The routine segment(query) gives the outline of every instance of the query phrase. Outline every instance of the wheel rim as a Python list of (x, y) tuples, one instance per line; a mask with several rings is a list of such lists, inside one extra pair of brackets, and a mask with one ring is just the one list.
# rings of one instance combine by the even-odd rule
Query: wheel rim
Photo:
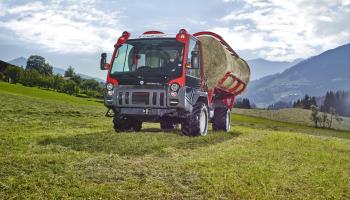
[(207, 125), (207, 115), (205, 111), (203, 110), (205, 109), (202, 109), (200, 115), (200, 133), (203, 137), (204, 136), (208, 133), (206, 131)]
[(231, 118), (229, 110), (227, 111), (226, 122), (226, 130), (229, 131), (231, 126), (230, 125)]

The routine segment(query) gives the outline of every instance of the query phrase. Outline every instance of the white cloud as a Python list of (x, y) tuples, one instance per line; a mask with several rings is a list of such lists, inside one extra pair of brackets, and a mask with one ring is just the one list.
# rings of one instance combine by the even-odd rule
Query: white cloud
[[(26, 4), (9, 7), (0, 19), (0, 28), (4, 28), (14, 32), (19, 39), (30, 44), (39, 45), (46, 48), (51, 51), (62, 53), (91, 53), (103, 50), (110, 50), (117, 38), (122, 32), (122, 27), (119, 22), (119, 13), (107, 13), (95, 8), (95, 1), (88, 0), (82, 1), (67, 1), (53, 0), (46, 3), (39, 2), (39, 1)], [(0, 8), (5, 6), (0, 4)]]
[(350, 0), (323, 0), (319, 1), (313, 0), (299, 0), (291, 1), (269, 0), (241, 0), (244, 4), (243, 9), (234, 11), (219, 20), (228, 25), (213, 28), (212, 30), (217, 32), (227, 39), (234, 48), (244, 50), (250, 50), (258, 56), (273, 60), (290, 60), (301, 57), (305, 58), (327, 49), (332, 48), (345, 43), (350, 42)]

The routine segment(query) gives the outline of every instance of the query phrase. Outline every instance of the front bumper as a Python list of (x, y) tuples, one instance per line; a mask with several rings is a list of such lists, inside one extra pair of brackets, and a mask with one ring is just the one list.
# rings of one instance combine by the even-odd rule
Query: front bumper
[(136, 115), (155, 116), (174, 115), (178, 115), (178, 113), (187, 112), (192, 112), (192, 105), (190, 99), (186, 96), (186, 92), (184, 87), (179, 89), (176, 96), (171, 96), (169, 87), (165, 86), (131, 86), (122, 85), (114, 88), (112, 92), (105, 92), (104, 96), (104, 100), (105, 106), (112, 109), (119, 114), (128, 115)]

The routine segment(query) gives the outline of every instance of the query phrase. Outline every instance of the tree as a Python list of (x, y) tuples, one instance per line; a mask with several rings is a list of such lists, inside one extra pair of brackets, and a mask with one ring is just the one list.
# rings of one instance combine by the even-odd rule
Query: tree
[(64, 72), (64, 77), (73, 77), (75, 74), (74, 68), (71, 66), (67, 67), (69, 68)]
[(96, 90), (98, 88), (99, 84), (99, 82), (93, 79), (88, 79), (83, 81), (81, 86), (84, 91), (92, 90)]
[(326, 126), (329, 122), (328, 116), (326, 112), (323, 112), (319, 117), (319, 123), (320, 127), (325, 128)]
[(330, 128), (331, 128), (333, 120), (333, 119), (336, 115), (336, 109), (334, 107), (330, 107), (330, 118), (327, 125), (329, 129)]
[(322, 106), (322, 111), (325, 112), (331, 113), (331, 112), (330, 108), (333, 107), (338, 112), (336, 113), (342, 116), (350, 116), (350, 92), (340, 91), (332, 92), (334, 91), (330, 91), (326, 93), (325, 99)]
[(66, 80), (63, 87), (64, 92), (71, 95), (75, 94), (75, 95), (79, 94), (79, 88), (74, 81), (70, 80)]
[(44, 75), (48, 75), (46, 76), (51, 75), (53, 74), (53, 68), (50, 64), (46, 63), (45, 64), (40, 73)]
[(317, 106), (316, 97), (314, 96), (313, 95), (310, 99), (309, 104), (311, 108), (311, 105), (313, 105)]
[(32, 87), (37, 85), (38, 87), (41, 76), (38, 71), (34, 70), (24, 70), (22, 74), (21, 72), (20, 83), (21, 83), (26, 86)]
[(234, 104), (234, 107), (237, 108), (239, 108), (250, 109), (251, 107), (249, 99), (246, 98), (240, 99), (241, 98), (237, 99), (236, 100)]
[(7, 66), (7, 67), (4, 71), (3, 73), (8, 82), (16, 84), (19, 81), (22, 70), (21, 68), (14, 66)]
[(53, 74), (53, 70), (52, 66), (45, 62), (45, 58), (44, 58), (41, 56), (35, 55), (33, 55), (28, 58), (26, 68), (28, 70), (35, 70), (39, 72), (41, 74), (47, 75), (51, 75)]
[(319, 108), (316, 106), (312, 105), (311, 108), (311, 114), (310, 118), (312, 122), (313, 122), (315, 127), (317, 128), (318, 127), (319, 119), (320, 121), (319, 114)]
[(245, 98), (244, 97), (242, 104), (243, 102), (243, 108), (247, 109), (251, 109), (250, 103), (249, 99)]
[(293, 107), (295, 108), (310, 109), (311, 107), (311, 105), (313, 105), (317, 106), (316, 97), (310, 97), (310, 96), (306, 94), (304, 98), (303, 99), (299, 99), (295, 102), (293, 103)]
[(40, 84), (39, 86), (47, 89), (52, 88), (53, 88), (53, 78), (54, 80), (53, 76), (41, 76)]
[(299, 98), (295, 103), (294, 101), (293, 107), (296, 108), (302, 108), (301, 101)]
[(61, 90), (63, 87), (62, 88), (64, 80), (63, 77), (61, 75), (55, 74), (57, 75), (52, 76), (52, 88), (57, 91), (63, 91)]
[(310, 97), (306, 94), (304, 98), (304, 100), (303, 98), (301, 102), (302, 104), (304, 109), (310, 109)]
[(79, 75), (75, 74), (71, 77), (71, 81), (72, 80), (79, 86), (80, 86), (83, 80)]

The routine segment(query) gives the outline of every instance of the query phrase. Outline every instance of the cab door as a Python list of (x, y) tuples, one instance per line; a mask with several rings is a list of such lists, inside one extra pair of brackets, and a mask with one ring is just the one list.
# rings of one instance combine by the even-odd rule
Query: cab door
[[(199, 53), (200, 54), (199, 47), (199, 43), (196, 39), (192, 38), (190, 38), (189, 42), (187, 58), (186, 65), (186, 86), (189, 87), (197, 89), (199, 89), (201, 86), (202, 66), (201, 68), (202, 63), (199, 63), (200, 68), (192, 68), (191, 61), (193, 52)], [(200, 56), (199, 54), (199, 58), (201, 58), (201, 54)]]

